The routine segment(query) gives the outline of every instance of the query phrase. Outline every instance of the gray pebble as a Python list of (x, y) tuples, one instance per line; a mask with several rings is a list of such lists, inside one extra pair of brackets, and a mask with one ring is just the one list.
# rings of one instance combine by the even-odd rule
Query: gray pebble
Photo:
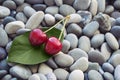
[(116, 0), (113, 5), (114, 5), (115, 8), (119, 10), (120, 10), (120, 0)]
[(38, 69), (39, 66), (37, 65), (30, 65), (29, 67), (32, 73), (37, 73)]
[(111, 13), (111, 17), (115, 18), (115, 19), (119, 17), (120, 17), (120, 12), (116, 11), (114, 11)]
[(73, 4), (74, 8), (77, 10), (84, 10), (88, 9), (89, 5), (90, 7), (91, 0), (75, 0)]
[(8, 74), (4, 76), (1, 80), (9, 80), (13, 77), (9, 74)]
[(60, 6), (59, 11), (63, 16), (66, 16), (72, 14), (76, 12), (74, 8), (72, 6), (65, 4), (64, 4)]
[(46, 73), (47, 80), (57, 80), (57, 79), (54, 73), (48, 73), (47, 75)]
[(75, 48), (71, 50), (68, 52), (69, 55), (73, 57), (76, 62), (79, 58), (84, 57), (88, 58), (88, 56), (86, 52), (85, 51), (78, 48)]
[(24, 34), (24, 33), (32, 30), (23, 28), (18, 30), (17, 29), (16, 34), (19, 35)]
[(63, 4), (63, 0), (55, 0), (55, 4), (58, 6), (64, 5)]
[(81, 36), (79, 39), (78, 43), (78, 47), (83, 50), (87, 52), (89, 51), (91, 46), (90, 39), (86, 36)]
[(112, 27), (116, 25), (116, 19), (112, 17), (110, 17), (111, 27), (112, 25)]
[(12, 69), (11, 67), (9, 71), (11, 72), (9, 73), (16, 77), (18, 77), (24, 79), (28, 79), (32, 74), (29, 68), (22, 65), (17, 65), (13, 66)]
[(3, 60), (1, 60), (0, 63), (0, 70), (9, 70), (9, 65), (8, 67), (7, 60), (5, 59)]
[(45, 14), (44, 19), (47, 25), (50, 26), (51, 26), (55, 24), (55, 18), (50, 14)]
[(65, 4), (72, 5), (74, 1), (75, 0), (63, 0), (64, 5)]
[(106, 72), (113, 73), (114, 71), (114, 67), (109, 63), (107, 62), (102, 65), (102, 69)]
[(55, 4), (54, 0), (44, 0), (44, 3), (48, 6), (53, 6)]
[(64, 18), (61, 14), (55, 14), (54, 16), (56, 20), (60, 20)]
[[(67, 67), (73, 64), (74, 60), (71, 56), (63, 53), (64, 52), (59, 52), (58, 54), (54, 56), (55, 62), (61, 67)], [(61, 58), (62, 58), (62, 59), (61, 60)], [(67, 61), (67, 62), (66, 63), (66, 61)]]
[(17, 7), (16, 12), (23, 12), (23, 11), (26, 6), (30, 6), (31, 5), (27, 3), (23, 3), (23, 4)]
[(19, 80), (16, 78), (12, 78), (9, 80)]
[(99, 27), (99, 23), (97, 21), (93, 21), (89, 23), (84, 27), (83, 32), (83, 34), (89, 37), (93, 36), (93, 34), (97, 31)]
[(54, 70), (54, 74), (55, 74), (58, 80), (67, 80), (69, 75), (69, 72), (64, 69), (60, 68), (58, 68)]
[(40, 80), (47, 80), (47, 78), (44, 74), (38, 73), (36, 74), (39, 76)]
[(99, 70), (99, 73), (103, 75), (104, 73), (104, 71), (100, 65), (98, 72)]
[(78, 39), (76, 35), (72, 33), (70, 33), (66, 35), (65, 38), (67, 40), (70, 42), (70, 48), (72, 49), (77, 47), (78, 43)]
[(119, 47), (118, 41), (117, 40), (114, 36), (114, 35), (108, 32), (108, 33), (105, 34), (105, 38), (107, 43), (110, 47), (111, 48), (114, 50), (117, 50)]
[(25, 0), (14, 0), (14, 2), (18, 5), (22, 5), (23, 4)]
[(108, 72), (105, 72), (103, 75), (104, 79), (107, 80), (114, 80), (114, 78), (112, 74)]
[(58, 14), (58, 7), (54, 6), (49, 6), (51, 7), (47, 7), (45, 10), (45, 13), (53, 15)]
[(0, 46), (6, 46), (8, 42), (8, 36), (6, 32), (4, 32), (6, 31), (1, 28), (0, 29)]
[(34, 74), (30, 76), (28, 80), (40, 80), (39, 76), (36, 74)]
[(50, 58), (46, 63), (48, 65), (52, 68), (54, 69), (58, 68), (58, 67), (54, 60), (52, 59), (54, 58)]
[(62, 52), (67, 53), (70, 48), (70, 42), (67, 40), (63, 40), (62, 45)]
[[(120, 24), (120, 18), (118, 17), (118, 18), (114, 20), (116, 20), (115, 24), (119, 26)], [(113, 25), (113, 27), (114, 27), (114, 26)]]
[(2, 6), (0, 6), (0, 18), (2, 18), (7, 16), (11, 13), (10, 12), (9, 8)]
[(5, 70), (0, 70), (0, 80), (3, 76), (7, 75), (8, 72)]
[(47, 6), (44, 4), (34, 4), (32, 7), (37, 11), (44, 11), (45, 10)]
[(104, 80), (102, 76), (98, 71), (94, 70), (90, 70), (88, 73), (88, 76), (89, 80)]
[(25, 0), (27, 3), (32, 4), (38, 4), (43, 3), (43, 0)]
[(18, 12), (16, 15), (16, 19), (19, 21), (21, 21), (25, 23), (27, 22), (27, 18), (23, 12)]
[(4, 48), (0, 47), (0, 60), (5, 59), (6, 58), (7, 54)]
[(78, 59), (75, 63), (71, 65), (70, 70), (72, 71), (77, 69), (82, 71), (85, 72), (88, 68), (89, 63), (88, 62), (88, 58), (84, 57), (82, 57)]
[(120, 26), (113, 26), (110, 32), (117, 38), (120, 38), (120, 34), (119, 36), (120, 32)]
[(7, 43), (6, 47), (6, 51), (9, 52), (12, 44), (12, 41), (11, 41)]
[(115, 80), (119, 80), (120, 78), (120, 65), (116, 66), (116, 67), (114, 71), (114, 76)]
[(114, 7), (111, 5), (107, 5), (105, 11), (106, 14), (109, 14), (113, 12), (114, 11)]
[(105, 8), (106, 0), (102, 0), (101, 2), (101, 0), (97, 0), (98, 6), (98, 12), (104, 12)]

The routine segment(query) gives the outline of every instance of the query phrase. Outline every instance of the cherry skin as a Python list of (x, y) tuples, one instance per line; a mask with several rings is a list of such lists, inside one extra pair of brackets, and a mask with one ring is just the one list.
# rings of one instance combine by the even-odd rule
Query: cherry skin
[(62, 47), (62, 43), (59, 41), (61, 40), (59, 40), (55, 37), (50, 37), (47, 42), (45, 47), (45, 51), (50, 55), (52, 55), (57, 54), (60, 50), (61, 52)]
[(30, 43), (34, 46), (38, 46), (46, 42), (47, 42), (47, 36), (42, 30), (38, 29), (34, 29), (30, 32), (29, 39)]

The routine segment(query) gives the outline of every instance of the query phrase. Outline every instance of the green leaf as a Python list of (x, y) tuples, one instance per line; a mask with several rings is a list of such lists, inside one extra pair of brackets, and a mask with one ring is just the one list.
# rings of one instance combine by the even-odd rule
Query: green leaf
[[(10, 50), (8, 54), (8, 60), (9, 62), (13, 62), (27, 65), (32, 65), (44, 62), (48, 60), (48, 59), (52, 57), (52, 56), (47, 54), (44, 50), (44, 44), (40, 46), (32, 46), (29, 41), (28, 39), (29, 37), (29, 33), (31, 32), (28, 32), (24, 33), (25, 34), (19, 36), (14, 39)], [(48, 37), (54, 36), (58, 38), (61, 31), (55, 28), (53, 28), (53, 29), (49, 31), (46, 33)], [(49, 28), (43, 28), (45, 29), (41, 29), (44, 31)], [(63, 35), (62, 38), (61, 40), (63, 40)]]

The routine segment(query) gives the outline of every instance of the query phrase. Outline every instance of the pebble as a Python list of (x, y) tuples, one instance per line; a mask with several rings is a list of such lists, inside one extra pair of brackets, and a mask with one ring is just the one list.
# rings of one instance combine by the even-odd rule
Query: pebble
[(57, 80), (57, 79), (54, 73), (48, 73), (47, 75), (46, 73), (47, 80)]
[(23, 4), (25, 0), (14, 0), (14, 2), (18, 5), (22, 5)]
[(37, 73), (38, 69), (39, 66), (37, 65), (30, 65), (29, 67), (32, 73)]
[(6, 59), (2, 60), (0, 62), (0, 70), (9, 70), (9, 67), (7, 63)]
[(66, 16), (72, 14), (76, 12), (74, 8), (72, 6), (65, 4), (64, 4), (60, 6), (59, 11), (63, 16)]
[(8, 23), (5, 27), (5, 32), (6, 30), (7, 34), (11, 34), (16, 33), (16, 31), (20, 29), (25, 27), (25, 24), (21, 21), (16, 21)]
[(104, 79), (107, 80), (114, 80), (114, 78), (112, 74), (108, 72), (105, 72), (103, 75)]
[(23, 4), (17, 7), (16, 12), (23, 12), (23, 11), (26, 6), (30, 6), (31, 5), (27, 3), (23, 3)]
[(17, 9), (15, 8), (17, 7), (15, 2), (11, 0), (6, 0), (8, 1), (4, 1), (2, 5), (10, 9), (11, 10)]
[(63, 0), (64, 5), (65, 4), (72, 5), (74, 1), (75, 0)]
[(38, 72), (44, 74), (45, 75), (49, 73), (52, 73), (53, 71), (49, 66), (44, 63), (40, 64), (40, 65), (38, 69)]
[(98, 71), (94, 70), (90, 70), (88, 73), (88, 76), (89, 80), (104, 80), (102, 76)]
[(105, 61), (105, 60), (103, 56), (102, 57), (102, 53), (96, 50), (92, 51), (91, 50), (88, 54), (89, 58), (89, 61), (94, 62), (96, 62), (100, 64), (101, 66)]
[(38, 73), (36, 74), (39, 76), (40, 80), (47, 80), (47, 78), (44, 74)]
[(69, 72), (64, 69), (60, 68), (58, 68), (54, 70), (54, 74), (55, 74), (58, 80), (67, 80), (69, 75)]
[(34, 75), (30, 76), (28, 80), (40, 80), (39, 76), (36, 74), (32, 74)]
[(72, 23), (67, 27), (67, 33), (73, 33), (79, 37), (80, 36), (82, 32), (82, 29), (78, 24)]
[(55, 24), (55, 18), (50, 14), (45, 14), (44, 19), (47, 25), (50, 26), (51, 26)]
[(20, 35), (26, 32), (31, 31), (30, 29), (20, 28), (22, 29), (17, 30), (16, 33), (18, 35)]
[[(57, 64), (61, 67), (68, 67), (73, 64), (74, 60), (71, 56), (63, 53), (64, 52), (59, 52), (58, 54), (54, 56), (54, 59)], [(67, 62), (66, 63), (66, 61), (67, 61)]]
[(5, 48), (7, 53), (8, 53), (11, 47), (12, 43), (12, 41), (11, 41), (7, 43), (6, 48)]
[(75, 63), (71, 65), (70, 70), (72, 71), (78, 69), (84, 72), (88, 69), (89, 61), (88, 63), (88, 58), (84, 57), (82, 57), (78, 59)]
[(105, 39), (104, 38), (104, 34), (97, 34), (93, 36), (91, 40), (91, 44), (93, 48), (97, 48), (101, 46), (103, 43)]
[(28, 17), (30, 17), (35, 13), (37, 12), (32, 8), (33, 7), (28, 6), (24, 7), (24, 11), (23, 9), (24, 14)]
[(55, 14), (54, 16), (56, 20), (60, 20), (64, 18), (61, 14)]
[(120, 24), (120, 20), (119, 16), (116, 20), (115, 24), (119, 26)]
[(25, 23), (27, 22), (27, 18), (23, 12), (18, 12), (16, 15), (16, 19), (19, 21), (21, 21)]
[(9, 74), (8, 74), (4, 76), (1, 80), (9, 80), (13, 77)]
[(115, 80), (119, 80), (120, 78), (120, 65), (116, 66), (116, 67), (114, 71), (114, 76)]
[(88, 9), (89, 5), (90, 7), (91, 0), (75, 0), (73, 4), (74, 8), (77, 10), (84, 10)]
[(6, 75), (7, 75), (8, 72), (5, 70), (0, 70), (0, 79)]
[(101, 0), (97, 0), (98, 6), (98, 12), (104, 12), (105, 10), (105, 8), (106, 0), (102, 0), (101, 2)]
[(78, 39), (76, 35), (72, 33), (70, 33), (65, 36), (65, 40), (68, 40), (70, 43), (70, 48), (73, 49), (77, 47), (78, 43)]
[(5, 59), (6, 58), (7, 54), (4, 48), (0, 47), (0, 60)]
[[(120, 38), (120, 34), (119, 36), (120, 32), (120, 26), (114, 26), (112, 27), (110, 32), (117, 38)], [(116, 21), (117, 21), (117, 20), (116, 19)]]
[[(26, 24), (26, 28), (28, 29), (32, 29), (37, 28), (42, 21), (44, 17), (44, 12), (40, 11), (39, 11), (35, 13), (28, 19), (28, 20)], [(36, 21), (35, 22), (35, 20), (36, 20)]]
[(118, 0), (116, 0), (113, 5), (114, 5), (114, 6), (116, 9), (120, 10), (120, 1)]
[(79, 39), (78, 44), (78, 48), (79, 48), (87, 52), (89, 51), (91, 46), (90, 39), (86, 36), (81, 36)]
[(105, 38), (107, 43), (110, 47), (111, 48), (114, 50), (117, 50), (119, 47), (118, 41), (117, 40), (114, 36), (113, 34), (108, 32), (108, 33), (105, 34)]
[(120, 17), (120, 12), (116, 11), (115, 11), (111, 13), (111, 17), (115, 18), (115, 19), (119, 17)]
[(106, 5), (105, 13), (108, 14), (112, 13), (114, 10), (114, 6), (110, 5), (108, 5), (107, 7)]
[(50, 58), (46, 63), (48, 65), (52, 68), (54, 69), (58, 68), (58, 67), (54, 60), (52, 59), (54, 58)]
[(67, 40), (63, 40), (62, 45), (62, 51), (63, 53), (67, 53), (69, 51), (70, 47), (70, 42)]
[(6, 7), (2, 6), (0, 6), (0, 18), (2, 18), (8, 16), (10, 14), (10, 10)]
[(44, 11), (45, 10), (47, 6), (44, 4), (34, 4), (32, 7), (37, 11)]
[(97, 0), (91, 0), (91, 2), (89, 10), (92, 14), (94, 16), (97, 14), (98, 6)]
[(55, 0), (55, 4), (58, 6), (64, 5), (63, 4), (63, 0)]
[(32, 4), (36, 4), (43, 3), (43, 0), (25, 0), (27, 3)]
[(49, 6), (51, 7), (47, 7), (45, 10), (45, 13), (53, 15), (58, 14), (59, 8), (55, 6)]
[(8, 36), (4, 29), (2, 28), (0, 28), (0, 46), (4, 46), (3, 47), (7, 45), (8, 41)]
[(68, 80), (84, 80), (84, 75), (82, 71), (80, 70), (75, 70), (71, 72), (68, 78)]
[(55, 4), (54, 0), (44, 0), (44, 3), (48, 6), (53, 6)]
[(69, 55), (73, 57), (76, 62), (79, 58), (84, 57), (88, 58), (88, 56), (86, 52), (81, 49), (77, 48), (75, 48), (71, 50), (68, 52)]
[(83, 28), (83, 34), (89, 37), (93, 36), (93, 34), (97, 31), (99, 27), (99, 23), (97, 21), (93, 21), (89, 23)]
[(12, 78), (9, 80), (17, 80), (17, 78)]
[(99, 70), (99, 73), (103, 75), (104, 73), (104, 71), (100, 65), (98, 72)]
[(103, 63), (102, 68), (105, 72), (113, 73), (114, 72), (114, 68), (110, 63), (106, 62), (107, 63)]

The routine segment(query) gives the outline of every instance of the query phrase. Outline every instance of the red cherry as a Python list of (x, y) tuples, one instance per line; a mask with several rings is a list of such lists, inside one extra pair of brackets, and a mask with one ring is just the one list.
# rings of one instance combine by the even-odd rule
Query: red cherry
[(61, 40), (59, 40), (55, 37), (50, 37), (47, 42), (45, 47), (45, 51), (49, 54), (52, 55), (57, 54), (60, 50), (61, 52), (62, 47), (62, 43), (59, 41)]
[(34, 29), (30, 32), (29, 39), (30, 43), (34, 46), (38, 46), (43, 43), (46, 42), (47, 42), (47, 36), (46, 35), (42, 30), (38, 29)]

